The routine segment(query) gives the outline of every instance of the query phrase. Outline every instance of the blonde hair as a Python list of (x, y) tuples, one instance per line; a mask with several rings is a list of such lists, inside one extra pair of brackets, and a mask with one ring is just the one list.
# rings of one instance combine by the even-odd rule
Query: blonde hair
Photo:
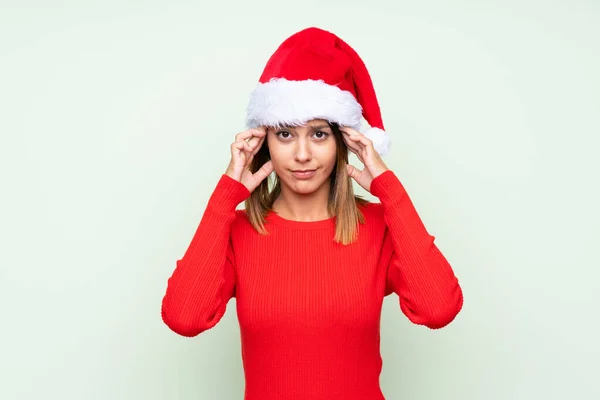
[[(327, 207), (330, 215), (336, 216), (336, 232), (333, 240), (344, 245), (354, 242), (358, 236), (358, 223), (364, 223), (364, 217), (359, 207), (370, 203), (369, 201), (354, 194), (351, 178), (347, 173), (346, 167), (348, 163), (348, 151), (341, 132), (336, 124), (329, 123), (335, 138), (337, 151), (335, 168), (330, 177), (330, 189)], [(281, 192), (281, 185), (278, 177), (275, 173), (272, 181), (270, 176), (264, 180), (260, 184), (245, 201), (246, 214), (251, 225), (261, 234), (268, 234), (265, 228), (265, 217), (271, 209), (274, 202)], [(253, 174), (266, 162), (271, 159), (266, 139), (250, 164), (250, 169)]]

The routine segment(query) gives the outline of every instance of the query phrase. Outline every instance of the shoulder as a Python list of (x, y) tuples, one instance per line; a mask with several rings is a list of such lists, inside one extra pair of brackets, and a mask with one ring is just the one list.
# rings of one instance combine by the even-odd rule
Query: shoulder
[(365, 220), (365, 225), (385, 225), (384, 212), (383, 205), (379, 202), (370, 202), (358, 206)]
[(235, 212), (235, 217), (236, 215), (234, 222), (233, 221), (234, 226), (246, 223), (249, 224), (249, 220), (245, 209), (236, 209)]
[(369, 216), (370, 217), (375, 217), (375, 218), (384, 216), (383, 215), (383, 207), (381, 203), (379, 202), (369, 202), (358, 206), (359, 210), (362, 212), (365, 217)]
[(378, 202), (371, 202), (359, 205), (359, 210), (362, 214), (364, 221), (363, 223), (359, 224), (359, 240), (363, 242), (368, 247), (375, 249), (379, 249), (381, 245), (384, 241), (387, 228), (386, 222), (384, 216), (384, 210), (382, 204)]
[(242, 209), (235, 209), (235, 217), (231, 225), (230, 234), (232, 238), (238, 238), (240, 237), (247, 238), (249, 234), (251, 234), (254, 229), (251, 224), (247, 215), (246, 210)]

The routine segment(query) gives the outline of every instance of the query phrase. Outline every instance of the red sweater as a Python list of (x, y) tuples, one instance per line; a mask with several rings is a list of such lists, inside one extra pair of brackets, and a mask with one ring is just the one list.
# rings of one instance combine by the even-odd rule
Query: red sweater
[(177, 334), (191, 337), (215, 326), (224, 314), (228, 301), (235, 296), (241, 336), (246, 400), (384, 400), (379, 383), (382, 361), (380, 354), (380, 318), (383, 298), (393, 292), (399, 296), (399, 308), (414, 323), (434, 329), (443, 327), (452, 321), (462, 308), (463, 294), (453, 270), (426, 230), (402, 184), (392, 171), (388, 170), (373, 180), (370, 192), (381, 201), (361, 207), (366, 222), (359, 229), (358, 242), (345, 246), (334, 242), (335, 217), (326, 220), (307, 222), (287, 220), (271, 211), (267, 217), (267, 237), (256, 232), (246, 218), (245, 211), (235, 208), (251, 194), (245, 186), (223, 174), (209, 200), (200, 223), (185, 254), (177, 262), (162, 302), (162, 319)]

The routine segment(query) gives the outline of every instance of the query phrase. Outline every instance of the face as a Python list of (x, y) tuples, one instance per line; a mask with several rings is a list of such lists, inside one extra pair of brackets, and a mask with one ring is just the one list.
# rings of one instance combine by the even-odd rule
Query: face
[[(324, 184), (328, 185), (330, 176), (335, 166), (337, 151), (335, 136), (326, 120), (314, 119), (301, 126), (277, 128), (269, 127), (267, 131), (267, 141), (274, 169), (282, 184), (288, 187), (295, 192), (305, 194), (311, 193), (322, 187)], [(299, 171), (309, 171), (304, 173)]]

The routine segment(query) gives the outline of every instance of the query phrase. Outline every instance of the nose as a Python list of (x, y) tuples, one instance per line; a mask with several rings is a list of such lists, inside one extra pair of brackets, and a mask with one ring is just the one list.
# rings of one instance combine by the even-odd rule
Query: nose
[(302, 138), (296, 141), (297, 145), (295, 150), (295, 161), (302, 163), (309, 161), (312, 159), (309, 140), (306, 138)]

